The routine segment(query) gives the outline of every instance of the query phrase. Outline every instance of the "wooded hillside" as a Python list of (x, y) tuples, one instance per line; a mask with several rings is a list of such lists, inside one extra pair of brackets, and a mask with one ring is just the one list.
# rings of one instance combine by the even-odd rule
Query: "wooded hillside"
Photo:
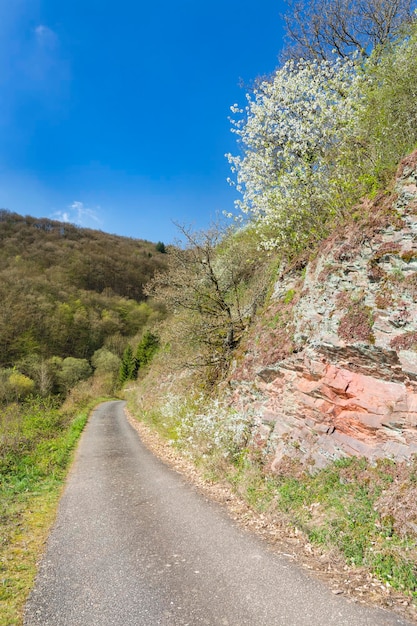
[(19, 360), (35, 355), (45, 358), (53, 356), (87, 358), (106, 343), (115, 353), (122, 353), (126, 337), (134, 336), (157, 311), (145, 302), (143, 286), (164, 263), (165, 256), (150, 242), (117, 236), (56, 221), (22, 216), (2, 210), (0, 218), (0, 367), (11, 367)]

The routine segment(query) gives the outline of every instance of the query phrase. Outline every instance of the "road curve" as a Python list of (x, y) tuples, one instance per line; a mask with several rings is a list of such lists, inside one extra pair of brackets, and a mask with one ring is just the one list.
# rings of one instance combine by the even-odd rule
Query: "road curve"
[(74, 463), (60, 505), (56, 523), (51, 533), (32, 593), (26, 605), (24, 624), (28, 626), (149, 626), (165, 625), (256, 626), (398, 626), (408, 624), (389, 612), (357, 605), (331, 593), (327, 588), (284, 557), (270, 552), (260, 540), (235, 526), (220, 506), (207, 501), (176, 473), (165, 466), (142, 445), (137, 434), (125, 418), (122, 401), (104, 403), (94, 411), (82, 436)]

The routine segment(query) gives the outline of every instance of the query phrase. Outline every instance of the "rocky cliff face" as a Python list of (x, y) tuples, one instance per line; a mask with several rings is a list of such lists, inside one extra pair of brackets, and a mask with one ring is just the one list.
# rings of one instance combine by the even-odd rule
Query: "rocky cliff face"
[(329, 460), (351, 455), (365, 456), (373, 461), (381, 456), (404, 460), (417, 452), (417, 151), (401, 163), (393, 191), (377, 199), (367, 208), (371, 217), (366, 223), (360, 220), (361, 206), (356, 224), (335, 235), (324, 244), (320, 253), (301, 270), (288, 271), (276, 284), (270, 306), (246, 339), (244, 351), (236, 361), (230, 382), (233, 405), (252, 416), (257, 426), (256, 443), (267, 452), (273, 471), (279, 471), (280, 465), (289, 459), (297, 459), (313, 469), (325, 466)]

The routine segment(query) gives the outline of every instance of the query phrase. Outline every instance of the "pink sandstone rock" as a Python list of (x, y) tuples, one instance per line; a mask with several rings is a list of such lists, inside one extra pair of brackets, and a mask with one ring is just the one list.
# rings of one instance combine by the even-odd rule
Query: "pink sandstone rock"
[[(401, 212), (401, 219), (391, 223), (375, 224), (374, 232), (339, 234), (323, 244), (321, 254), (306, 267), (302, 284), (300, 274), (288, 274), (281, 277), (274, 290), (274, 313), (290, 288), (302, 295), (294, 299), (292, 322), (295, 351), (274, 362), (268, 361), (267, 354), (274, 354), (274, 346), (263, 344), (259, 331), (252, 350), (248, 343), (244, 364), (231, 376), (232, 404), (258, 416), (259, 426), (253, 444), (273, 450), (270, 460), (271, 471), (278, 471), (281, 461), (286, 457), (299, 460), (313, 469), (325, 466), (330, 460), (350, 455), (364, 456), (372, 460), (385, 457), (403, 460), (417, 453), (417, 353), (414, 349), (397, 351), (395, 347), (403, 336), (417, 331), (417, 151), (404, 160), (399, 169), (392, 206)], [(369, 341), (348, 341), (338, 334), (341, 319), (359, 306), (369, 313)], [(253, 391), (248, 393), (248, 381)], [(380, 269), (372, 273), (370, 267)]]

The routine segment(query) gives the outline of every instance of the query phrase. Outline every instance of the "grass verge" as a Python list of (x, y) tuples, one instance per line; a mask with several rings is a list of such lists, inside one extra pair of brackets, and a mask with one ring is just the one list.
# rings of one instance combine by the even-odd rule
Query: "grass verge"
[(312, 475), (291, 464), (279, 475), (268, 475), (245, 457), (230, 469), (227, 478), (237, 492), (255, 509), (273, 515), (282, 514), (291, 526), (303, 532), (310, 543), (338, 551), (343, 557), (348, 566), (365, 568), (387, 586), (406, 594), (413, 603), (417, 602), (417, 512), (415, 507), (417, 466), (417, 458), (410, 463), (397, 464), (388, 460), (382, 460), (373, 466), (364, 459), (350, 458), (334, 462), (324, 469)]
[(84, 427), (93, 404), (73, 405), (64, 409), (51, 400), (33, 398), (22, 404), (11, 404), (0, 409), (0, 567), (0, 626), (18, 626), (22, 624), (24, 603), (33, 584), (36, 573), (36, 563), (41, 553), (50, 527), (54, 520), (57, 506), (66, 474), (72, 457), (72, 452)]

